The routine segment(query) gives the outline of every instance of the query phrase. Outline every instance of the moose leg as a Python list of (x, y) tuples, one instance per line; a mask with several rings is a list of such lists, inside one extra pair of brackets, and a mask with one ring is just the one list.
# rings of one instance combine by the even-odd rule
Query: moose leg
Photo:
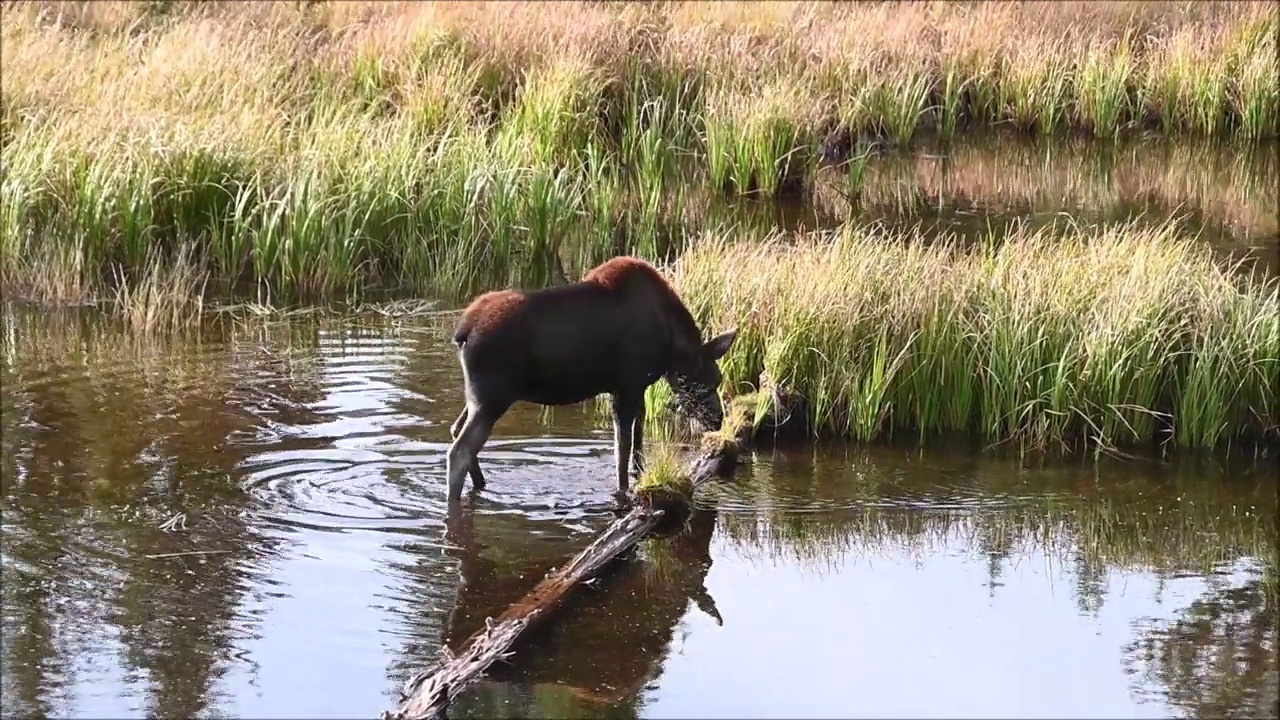
[(630, 480), (628, 469), (632, 454), (634, 423), (637, 412), (637, 403), (631, 395), (613, 395), (613, 417), (614, 423), (616, 471), (619, 493), (624, 494), (629, 490)]
[(631, 452), (631, 474), (638, 478), (643, 471), (643, 441), (646, 410), (642, 399), (637, 405), (636, 411), (631, 430), (632, 443)]
[[(468, 415), (459, 434), (450, 447), (447, 459), (447, 471), (449, 502), (459, 501), (467, 472), (471, 473), (474, 488), (478, 490), (483, 487), (483, 479), (480, 473), (477, 459), (478, 453), (490, 436), (498, 415), (484, 408), (468, 406)], [(475, 481), (479, 475), (480, 483)]]
[(468, 415), (468, 407), (464, 405), (464, 406), (457, 418), (450, 427), (450, 433), (451, 439), (456, 439), (467, 419)]
[[(473, 488), (478, 491), (483, 490), (486, 484), (478, 461), (478, 457), (473, 457), (468, 464), (468, 472), (472, 482)], [(465, 405), (455, 421), (450, 428), (451, 439), (456, 440), (467, 420), (469, 411)]]

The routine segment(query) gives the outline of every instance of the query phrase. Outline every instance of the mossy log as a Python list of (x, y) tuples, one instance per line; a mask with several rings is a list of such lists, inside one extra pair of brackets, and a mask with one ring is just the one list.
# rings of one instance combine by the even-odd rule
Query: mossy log
[(713, 480), (733, 474), (740, 452), (751, 437), (755, 396), (745, 396), (732, 402), (721, 429), (705, 434), (699, 451), (682, 472), (660, 472), (651, 468), (634, 488), (634, 509), (613, 523), (585, 549), (560, 568), (551, 570), (532, 590), (495, 619), (486, 619), (486, 626), (469, 637), (458, 656), (443, 648), (441, 661), (407, 681), (397, 708), (383, 712), (382, 720), (442, 720), (450, 703), (469, 685), (479, 679), (492, 662), (509, 657), (516, 642), (560, 608), (575, 588), (597, 579), (613, 561), (635, 547), (643, 539), (673, 519), (683, 520), (690, 513), (695, 492)]

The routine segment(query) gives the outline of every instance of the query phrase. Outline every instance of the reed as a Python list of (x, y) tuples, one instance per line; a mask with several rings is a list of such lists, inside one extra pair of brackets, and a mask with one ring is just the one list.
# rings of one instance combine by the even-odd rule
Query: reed
[(1191, 238), (1178, 235), (1170, 225), (1153, 228), (1130, 223), (1095, 233), (1080, 231), (1062, 236), (1016, 228), (1002, 241), (963, 251), (953, 237), (925, 243), (868, 229), (847, 228), (832, 240), (814, 236), (794, 242), (746, 242), (710, 237), (690, 248), (672, 268), (672, 280), (706, 326), (740, 328), (737, 342), (722, 364), (729, 389), (762, 385), (760, 377), (800, 398), (802, 412), (812, 433), (871, 441), (906, 432), (921, 438), (959, 433), (1032, 451), (1092, 445), (1103, 449), (1158, 441), (1193, 448), (1246, 437), (1274, 437), (1280, 426), (1276, 377), (1280, 375), (1280, 281), (1237, 276)]
[(3, 67), (0, 277), (6, 294), (73, 300), (110, 298), (118, 282), (137, 282), (156, 261), (172, 266), (180, 255), (207, 269), (210, 288), (250, 288), (261, 299), (353, 296), (373, 287), (468, 292), (500, 283), (536, 284), (553, 276), (563, 259), (635, 250), (660, 255), (686, 202), (658, 197), (677, 166), (692, 165), (733, 193), (783, 194), (812, 181), (814, 146), (835, 121), (838, 132), (911, 141), (933, 127), (949, 135), (975, 125), (1020, 125), (1045, 134), (1074, 128), (1109, 137), (1156, 118), (1171, 135), (1229, 135), (1243, 141), (1275, 137), (1280, 99), (1273, 59), (1280, 14), (1268, 3), (1083, 3), (1073, 9), (1019, 4), (721, 3), (644, 4), (560, 3), (60, 3), (10, 2), (0, 22)]
[(816, 124), (797, 116), (797, 107), (812, 103), (808, 95), (799, 85), (778, 82), (756, 92), (749, 88), (717, 87), (708, 102), (705, 120), (705, 145), (707, 172), (712, 185), (739, 194), (757, 194), (773, 196), (807, 176), (812, 167), (808, 151), (814, 144), (812, 132)]

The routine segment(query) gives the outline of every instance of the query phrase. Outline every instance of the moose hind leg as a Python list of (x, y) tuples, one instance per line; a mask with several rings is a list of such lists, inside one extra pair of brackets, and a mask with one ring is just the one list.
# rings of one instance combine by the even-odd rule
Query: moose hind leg
[(450, 438), (456, 440), (461, 430), (467, 419), (469, 410), (465, 405), (454, 422), (450, 427)]
[[(473, 457), (468, 464), (468, 472), (472, 482), (473, 488), (477, 490), (483, 490), (486, 484), (477, 457)], [(465, 405), (459, 415), (450, 428), (451, 439), (456, 440), (467, 420), (469, 411)]]
[(466, 476), (470, 474), (475, 490), (484, 488), (484, 480), (478, 464), (478, 453), (488, 439), (498, 416), (479, 408), (471, 407), (464, 425), (451, 445), (447, 459), (447, 473), (449, 500), (453, 502), (459, 500)]

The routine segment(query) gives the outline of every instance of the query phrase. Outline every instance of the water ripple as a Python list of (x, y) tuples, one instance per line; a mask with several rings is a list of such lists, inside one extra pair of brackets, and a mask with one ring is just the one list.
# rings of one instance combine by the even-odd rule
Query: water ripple
[[(449, 443), (448, 430), (457, 408), (432, 396), (427, 382), (419, 382), (402, 339), (344, 338), (331, 334), (321, 338), (312, 398), (275, 403), (267, 393), (247, 392), (245, 408), (258, 418), (253, 429), (234, 436), (231, 441), (246, 452), (238, 467), (250, 492), (269, 507), (272, 520), (326, 530), (373, 529), (399, 532), (437, 523), (446, 513), (445, 467)], [(613, 504), (612, 447), (607, 441), (542, 437), (522, 426), (524, 437), (510, 437), (515, 420), (508, 416), (480, 455), (489, 486), (475, 499), (477, 514), (518, 515), (530, 520), (554, 521), (572, 533), (592, 526), (588, 520), (606, 515)], [(445, 352), (428, 348), (418, 360), (442, 360), (429, 355)], [(458, 391), (446, 388), (440, 394), (451, 397)]]

